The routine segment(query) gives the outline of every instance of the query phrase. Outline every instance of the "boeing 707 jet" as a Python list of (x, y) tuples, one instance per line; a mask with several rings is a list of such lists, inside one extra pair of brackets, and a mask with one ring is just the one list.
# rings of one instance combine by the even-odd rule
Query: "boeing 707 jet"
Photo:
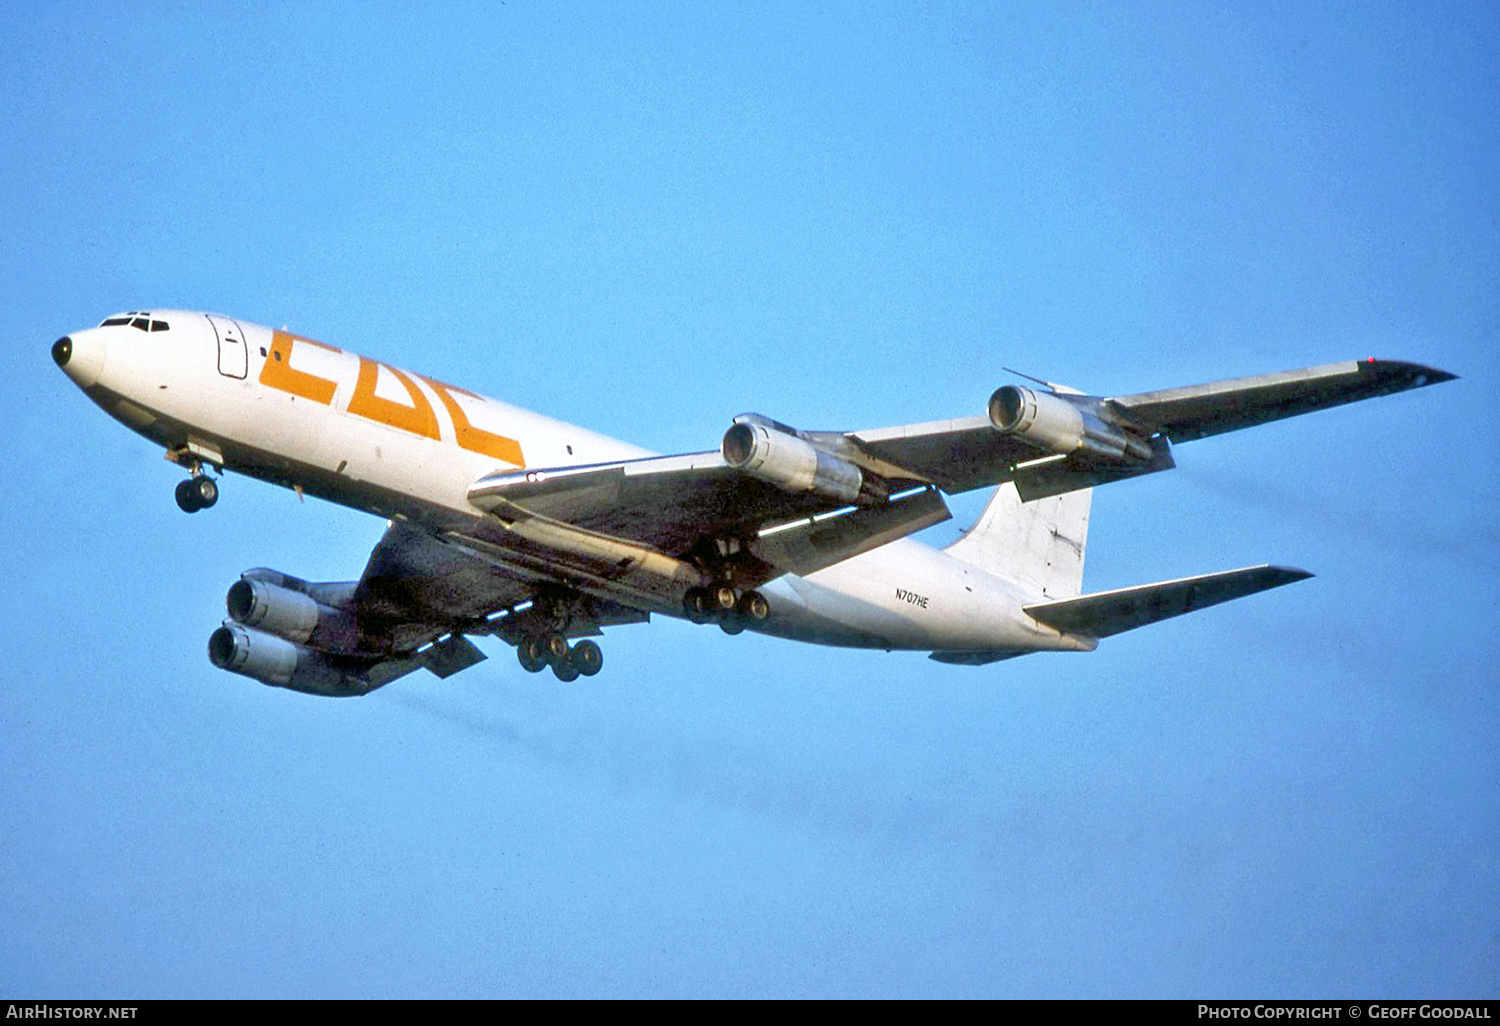
[[(1306, 578), (1305, 570), (1264, 565), (1092, 594), (1081, 593), (1092, 488), (1174, 467), (1173, 444), (1451, 379), (1453, 374), (1412, 363), (1371, 359), (1140, 394), (1099, 398), (1043, 382), (999, 387), (982, 410), (957, 419), (853, 431), (807, 431), (753, 413), (735, 417), (714, 449), (665, 456), (305, 337), (215, 314), (157, 309), (122, 313), (55, 341), (52, 358), (91, 400), (185, 468), (175, 500), (189, 514), (215, 505), (223, 472), (232, 471), (384, 517), (389, 523), (358, 581), (312, 582), (268, 568), (249, 569), (228, 589), (227, 618), (208, 640), (213, 664), (268, 684), (318, 695), (359, 696), (422, 667), (445, 678), (486, 658), (469, 637), (491, 634), (514, 646), (523, 668), (569, 681), (601, 670), (601, 628), (646, 621), (656, 613), (826, 645), (922, 651), (945, 663), (979, 665), (1038, 651), (1091, 651), (1104, 637)], [(993, 488), (981, 517), (957, 542), (938, 550), (908, 536), (950, 518), (944, 495)]]

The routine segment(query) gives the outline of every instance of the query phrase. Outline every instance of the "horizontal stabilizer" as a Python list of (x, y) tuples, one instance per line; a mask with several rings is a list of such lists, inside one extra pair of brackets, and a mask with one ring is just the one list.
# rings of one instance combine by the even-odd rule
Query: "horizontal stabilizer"
[(1200, 609), (1308, 578), (1314, 575), (1306, 571), (1290, 567), (1258, 566), (1253, 567), (1085, 595), (1074, 598), (1026, 606), (1024, 611), (1038, 621), (1061, 631), (1103, 638)]

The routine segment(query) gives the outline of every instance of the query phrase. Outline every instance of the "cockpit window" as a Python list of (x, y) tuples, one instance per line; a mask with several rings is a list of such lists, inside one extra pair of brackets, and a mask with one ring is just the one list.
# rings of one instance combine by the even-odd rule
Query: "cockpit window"
[(170, 323), (163, 320), (156, 320), (151, 318), (149, 312), (143, 311), (129, 311), (124, 314), (116, 315), (107, 318), (101, 322), (100, 327), (129, 325), (143, 331), (154, 332), (170, 330)]

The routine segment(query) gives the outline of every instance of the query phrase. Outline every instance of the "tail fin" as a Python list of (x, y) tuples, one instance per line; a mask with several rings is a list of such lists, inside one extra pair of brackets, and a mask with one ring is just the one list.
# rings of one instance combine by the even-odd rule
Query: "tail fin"
[(1083, 489), (1023, 503), (1013, 482), (1000, 484), (977, 522), (945, 551), (956, 559), (1006, 579), (1016, 581), (1055, 601), (1080, 595), (1092, 489)]

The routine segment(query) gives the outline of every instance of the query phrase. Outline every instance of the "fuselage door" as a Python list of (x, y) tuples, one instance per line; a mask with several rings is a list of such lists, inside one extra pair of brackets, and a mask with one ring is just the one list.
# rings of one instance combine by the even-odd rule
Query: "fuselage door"
[(218, 370), (222, 375), (242, 379), (247, 376), (248, 364), (248, 353), (242, 330), (236, 322), (227, 318), (211, 314), (206, 316), (216, 332), (218, 344)]

